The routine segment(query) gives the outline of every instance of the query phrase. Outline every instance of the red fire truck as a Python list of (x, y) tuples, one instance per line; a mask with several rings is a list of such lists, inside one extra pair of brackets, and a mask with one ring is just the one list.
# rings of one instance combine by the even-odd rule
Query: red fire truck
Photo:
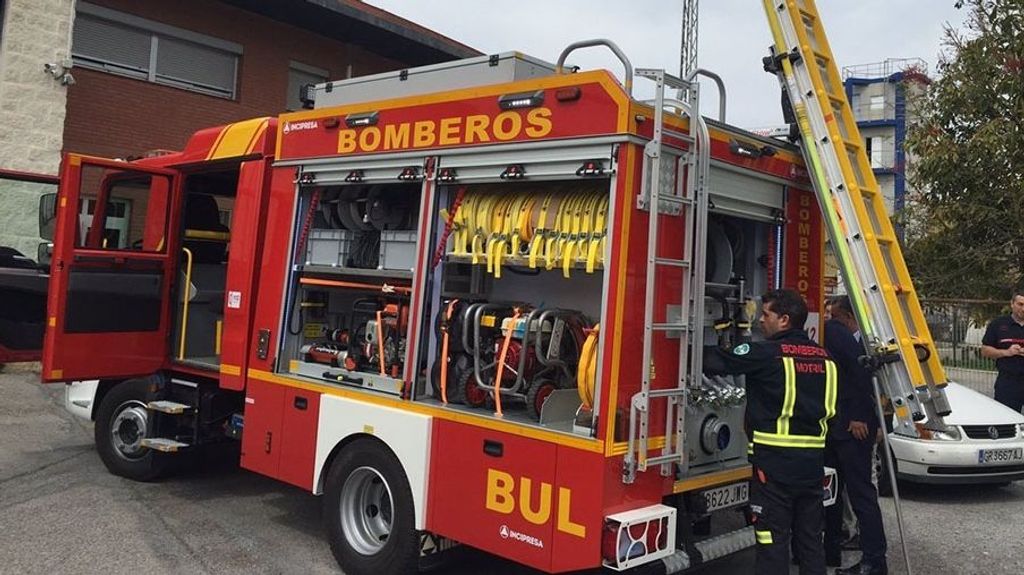
[[(811, 330), (819, 324), (824, 236), (817, 204), (796, 147), (700, 117), (697, 85), (650, 69), (636, 70), (613, 44), (596, 40), (568, 47), (556, 65), (510, 53), (318, 85), (306, 93), (312, 109), (198, 131), (181, 151), (128, 162), (67, 154), (58, 199), (42, 375), (47, 382), (68, 382), (68, 407), (94, 419), (97, 451), (111, 473), (146, 481), (171, 470), (182, 453), (220, 442), (240, 441), (242, 467), (323, 495), (331, 548), (346, 574), (409, 573), (426, 557), (462, 543), (552, 573), (604, 566), (617, 571), (660, 560), (670, 573), (752, 546), (755, 538), (744, 513), (748, 487), (742, 381), (701, 375), (702, 346), (735, 344), (760, 335), (751, 326), (756, 295), (780, 285), (800, 290), (812, 307)], [(606, 70), (572, 72), (564, 63), (573, 50), (596, 45), (610, 47), (625, 68), (624, 84)], [(632, 97), (633, 77), (653, 88), (650, 103)]]

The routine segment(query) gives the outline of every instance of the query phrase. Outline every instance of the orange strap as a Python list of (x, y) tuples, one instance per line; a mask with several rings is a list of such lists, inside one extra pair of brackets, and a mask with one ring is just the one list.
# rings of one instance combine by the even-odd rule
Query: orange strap
[(513, 314), (510, 328), (505, 336), (499, 356), (494, 387), (495, 387), (495, 398), (496, 410), (495, 415), (499, 417), (503, 417), (500, 392), (502, 377), (508, 350), (512, 336), (515, 330), (515, 322), (520, 316), (521, 312), (519, 308), (514, 308), (514, 314)]
[(442, 352), (440, 370), (440, 384), (442, 403), (448, 404), (447, 395), (447, 378), (449, 354), (449, 327), (448, 323), (451, 319), (454, 311), (454, 306), (458, 303), (458, 299), (452, 299), (447, 306), (445, 316), (445, 321), (442, 325)]
[(378, 291), (387, 294), (391, 293), (409, 295), (412, 291), (412, 287), (402, 286), (393, 286), (386, 283), (380, 284), (373, 284), (312, 278), (300, 278), (300, 284), (307, 285), (364, 289)]
[(382, 322), (382, 313), (379, 309), (376, 313), (376, 330), (378, 346), (379, 363), (380, 375), (385, 375), (386, 371), (385, 371), (384, 348)]

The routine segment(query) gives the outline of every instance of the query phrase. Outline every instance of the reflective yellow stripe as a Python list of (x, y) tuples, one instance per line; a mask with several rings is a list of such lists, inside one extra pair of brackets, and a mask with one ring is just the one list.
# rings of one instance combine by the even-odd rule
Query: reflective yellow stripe
[(193, 229), (186, 229), (184, 235), (185, 239), (195, 239), (221, 241), (230, 241), (230, 232), (221, 232)]
[(757, 444), (781, 447), (808, 448), (824, 448), (825, 442), (825, 436), (819, 436), (779, 434), (757, 431), (753, 431), (753, 443)]
[(755, 531), (756, 538), (757, 544), (763, 544), (768, 545), (773, 544), (773, 540), (772, 535), (770, 531)]
[(780, 415), (777, 420), (776, 431), (779, 435), (789, 435), (789, 423), (790, 419), (793, 415), (796, 399), (796, 384), (795, 363), (793, 358), (789, 357), (784, 357), (783, 362), (785, 374), (785, 391)]
[(835, 416), (836, 410), (837, 388), (837, 370), (834, 362), (830, 360), (826, 360), (825, 364), (826, 368), (826, 382), (824, 402), (825, 415), (819, 421), (822, 437), (827, 436), (828, 424), (828, 420)]

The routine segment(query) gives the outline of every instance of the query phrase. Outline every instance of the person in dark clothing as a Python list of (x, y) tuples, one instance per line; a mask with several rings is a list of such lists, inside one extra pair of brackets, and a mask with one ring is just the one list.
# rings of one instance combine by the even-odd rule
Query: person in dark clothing
[[(826, 443), (825, 460), (827, 465), (837, 470), (840, 490), (845, 488), (860, 529), (861, 561), (849, 568), (836, 570), (836, 575), (883, 575), (887, 573), (885, 533), (876, 490), (872, 482), (873, 448), (879, 428), (871, 373), (860, 364), (859, 357), (864, 354), (864, 346), (855, 336), (859, 331), (849, 298), (844, 296), (833, 300), (832, 317), (824, 326), (824, 346), (839, 368), (837, 416), (830, 426)], [(826, 559), (837, 563), (841, 554), (842, 508), (838, 504), (826, 510), (825, 547)]]
[(766, 340), (741, 344), (728, 351), (714, 347), (705, 349), (704, 370), (710, 374), (745, 375), (747, 401), (745, 424), (751, 447), (749, 457), (753, 470), (750, 500), (757, 545), (755, 573), (762, 574), (788, 573), (791, 536), (798, 551), (801, 575), (823, 575), (826, 569), (822, 536), (824, 517), (822, 488), (824, 476), (824, 450), (829, 420), (835, 415), (838, 370), (826, 351), (809, 338), (803, 328), (807, 318), (807, 306), (800, 294), (791, 290), (773, 290), (762, 297), (760, 325)]
[(995, 384), (994, 399), (1020, 413), (1024, 404), (1024, 290), (1016, 290), (1010, 301), (1011, 313), (993, 320), (988, 324), (982, 342), (981, 352), (984, 357), (995, 360), (998, 373)]

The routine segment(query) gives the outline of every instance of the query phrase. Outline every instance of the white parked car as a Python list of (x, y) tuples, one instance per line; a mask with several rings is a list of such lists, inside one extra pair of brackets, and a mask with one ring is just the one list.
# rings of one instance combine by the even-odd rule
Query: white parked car
[[(1003, 484), (1024, 478), (1024, 416), (986, 396), (960, 384), (950, 383), (946, 391), (952, 410), (945, 420), (951, 427), (949, 432), (923, 433), (921, 438), (910, 438), (893, 433), (889, 436), (899, 479), (914, 482), (940, 484)], [(885, 492), (887, 473), (883, 468), (880, 478), (880, 491)]]

